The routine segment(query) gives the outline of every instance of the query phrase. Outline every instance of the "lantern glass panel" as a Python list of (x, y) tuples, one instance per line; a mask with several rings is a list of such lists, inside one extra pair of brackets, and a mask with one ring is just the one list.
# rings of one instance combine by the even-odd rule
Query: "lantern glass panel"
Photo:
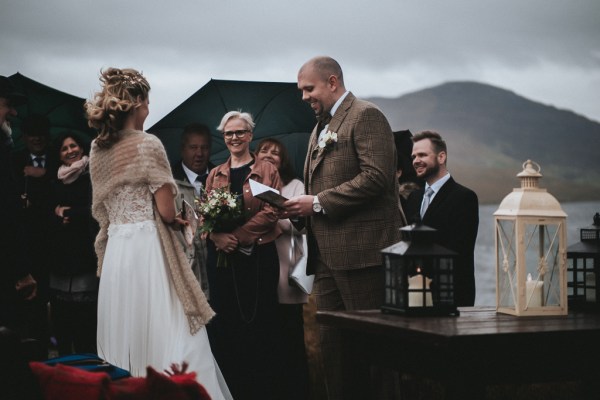
[(438, 267), (434, 269), (434, 274), (432, 277), (432, 283), (437, 288), (433, 292), (433, 298), (434, 304), (447, 305), (449, 306), (454, 304), (454, 298), (453, 265), (453, 258), (440, 258), (436, 260), (438, 263)]
[(385, 296), (383, 308), (386, 311), (397, 312), (412, 315), (458, 315), (454, 298), (454, 256), (448, 256), (417, 254), (413, 255), (384, 253), (385, 285)]
[(496, 265), (498, 265), (497, 277), (498, 291), (499, 295), (498, 304), (501, 307), (514, 308), (516, 304), (516, 263), (517, 263), (515, 250), (516, 242), (516, 238), (515, 220), (508, 220), (498, 219), (496, 226), (497, 233), (496, 235), (497, 261)]
[(569, 285), (568, 286), (568, 294), (569, 298), (579, 301), (585, 299), (585, 302), (596, 303), (596, 279), (594, 265), (594, 257), (584, 257), (586, 256), (577, 257), (573, 256), (568, 258), (568, 263), (567, 272)]
[(525, 263), (526, 269), (525, 274), (527, 280), (526, 285), (526, 307), (553, 306), (559, 306), (561, 298), (560, 289), (560, 267), (561, 257), (559, 251), (561, 222), (557, 224), (525, 224), (524, 229)]
[[(560, 305), (560, 255), (559, 251), (561, 223), (553, 224), (541, 224), (525, 223), (523, 227), (522, 242), (517, 242), (516, 220), (508, 220), (498, 219), (496, 224), (497, 234), (497, 263), (499, 267), (497, 273), (497, 280), (499, 293), (498, 306), (512, 308), (516, 306), (518, 295), (517, 280), (525, 278), (525, 307), (556, 306)], [(520, 246), (520, 251), (524, 256), (524, 275), (518, 278), (517, 273), (517, 266), (518, 262), (517, 253)]]

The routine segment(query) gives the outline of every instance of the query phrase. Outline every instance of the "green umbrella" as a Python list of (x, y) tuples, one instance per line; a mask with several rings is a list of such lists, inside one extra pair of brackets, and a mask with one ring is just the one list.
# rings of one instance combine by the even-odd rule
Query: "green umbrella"
[(216, 130), (225, 112), (239, 110), (251, 113), (256, 124), (251, 148), (255, 147), (258, 141), (266, 137), (273, 137), (282, 141), (288, 150), (296, 171), (300, 177), (307, 149), (308, 140), (316, 122), (314, 113), (308, 104), (302, 101), (300, 92), (294, 83), (235, 81), (211, 79), (208, 83), (150, 128), (147, 131), (159, 137), (164, 144), (172, 163), (180, 158), (180, 139), (184, 126), (193, 122), (206, 124), (213, 134), (212, 162), (219, 164), (225, 161), (229, 155), (221, 134)]
[(48, 117), (51, 125), (50, 132), (53, 140), (65, 132), (75, 133), (82, 137), (88, 144), (96, 135), (96, 131), (88, 127), (83, 106), (85, 99), (68, 94), (35, 81), (19, 73), (9, 76), (10, 81), (27, 97), (27, 102), (17, 107), (17, 118), (12, 120), (13, 136), (16, 148), (23, 148), (21, 126), (22, 120), (27, 116), (33, 114), (41, 114)]

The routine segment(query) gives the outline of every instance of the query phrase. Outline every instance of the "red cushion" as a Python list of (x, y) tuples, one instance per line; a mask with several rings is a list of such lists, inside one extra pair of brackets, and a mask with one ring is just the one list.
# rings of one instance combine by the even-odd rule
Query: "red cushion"
[(147, 367), (147, 378), (126, 378), (111, 382), (109, 375), (103, 372), (90, 372), (77, 368), (60, 364), (52, 366), (37, 362), (31, 362), (30, 367), (39, 382), (45, 400), (78, 400), (82, 399), (91, 400), (101, 399), (116, 400), (202, 400), (210, 400), (210, 397), (203, 386), (197, 382), (195, 373), (189, 373), (170, 377), (156, 371), (152, 367)]
[(31, 362), (29, 366), (39, 382), (45, 400), (74, 400), (87, 399), (91, 400), (98, 399), (106, 399), (109, 391), (110, 378), (105, 372), (89, 372), (73, 367), (62, 365), (50, 366), (37, 362)]
[(153, 399), (160, 400), (186, 400), (190, 399), (206, 400), (210, 400), (210, 397), (203, 386), (196, 381), (196, 374), (192, 372), (180, 375), (169, 376), (159, 373), (149, 366), (147, 369), (147, 381), (148, 387)]

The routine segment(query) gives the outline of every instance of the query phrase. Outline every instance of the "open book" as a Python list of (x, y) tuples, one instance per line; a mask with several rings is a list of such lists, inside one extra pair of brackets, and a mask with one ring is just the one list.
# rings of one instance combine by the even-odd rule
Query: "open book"
[(283, 203), (288, 200), (288, 199), (281, 195), (278, 190), (258, 182), (254, 180), (250, 179), (249, 181), (252, 194), (259, 199), (275, 207), (280, 208), (284, 208)]
[(185, 226), (182, 226), (182, 232), (188, 247), (192, 245), (194, 238), (198, 225), (198, 218), (195, 212), (193, 207), (184, 199), (182, 199), (181, 214), (181, 218), (187, 221), (189, 224)]

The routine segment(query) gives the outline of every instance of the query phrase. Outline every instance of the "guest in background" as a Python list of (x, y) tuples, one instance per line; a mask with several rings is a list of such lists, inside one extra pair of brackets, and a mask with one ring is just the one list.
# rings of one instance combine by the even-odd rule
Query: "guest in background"
[[(172, 173), (179, 190), (180, 197), (176, 199), (177, 207), (182, 208), (181, 200), (185, 199), (193, 208), (195, 205), (194, 200), (199, 198), (202, 190), (205, 186), (208, 173), (215, 166), (209, 161), (212, 147), (212, 138), (210, 130), (207, 126), (197, 123), (193, 123), (184, 127), (181, 139), (181, 160), (172, 166)], [(206, 240), (202, 237), (198, 229), (191, 247), (186, 245), (182, 236), (181, 242), (195, 275), (198, 279), (207, 298), (209, 298), (209, 291), (206, 261), (207, 257)]]
[(406, 201), (408, 197), (413, 191), (418, 189), (423, 186), (422, 179), (418, 179), (412, 165), (412, 160), (411, 156), (413, 144), (412, 141), (412, 133), (408, 130), (394, 131), (394, 140), (397, 154), (396, 175), (399, 185), (399, 199), (401, 210), (403, 225), (407, 225), (407, 220), (404, 211), (406, 207)]
[[(281, 399), (287, 397), (280, 392), (281, 373), (285, 367), (281, 362), (279, 347), (280, 332), (279, 328), (277, 291), (279, 274), (279, 261), (274, 240), (282, 233), (278, 223), (278, 214), (271, 206), (252, 196), (249, 184), (250, 178), (280, 191), (281, 181), (276, 168), (270, 163), (256, 158), (249, 150), (254, 124), (251, 114), (235, 111), (225, 113), (218, 128), (231, 155), (227, 161), (211, 170), (207, 180), (207, 190), (226, 187), (230, 193), (239, 195), (245, 215), (230, 232), (211, 232), (208, 236), (208, 271), (214, 271), (215, 280), (210, 282), (211, 304), (217, 315), (208, 327), (213, 350), (234, 398), (238, 400), (249, 399)], [(218, 267), (218, 251), (227, 256), (228, 265)]]
[(50, 147), (50, 121), (45, 115), (31, 114), (24, 118), (21, 127), (26, 148), (12, 154), (12, 171), (21, 199), (22, 205), (18, 217), (23, 229), (23, 234), (22, 238), (24, 250), (20, 257), (38, 284), (38, 295), (33, 301), (23, 304), (24, 309), (20, 311), (26, 320), (24, 324), (28, 332), (27, 336), (41, 340), (47, 344), (49, 340), (47, 307), (49, 298), (48, 280), (52, 262), (51, 253), (52, 210), (51, 201), (52, 182), (56, 177), (58, 163), (56, 152)]
[(436, 229), (436, 243), (458, 253), (458, 258), (455, 268), (455, 301), (458, 306), (473, 306), (475, 301), (474, 250), (477, 236), (479, 220), (477, 195), (471, 190), (457, 183), (450, 174), (447, 168), (447, 146), (445, 142), (437, 132), (425, 131), (414, 136), (412, 155), (414, 168), (418, 177), (426, 181), (425, 188), (412, 192), (407, 201), (406, 215), (409, 223), (420, 222)]
[(96, 342), (98, 279), (96, 275), (97, 261), (94, 249), (94, 242), (98, 229), (96, 221), (92, 218), (91, 211), (92, 192), (88, 164), (89, 160), (85, 150), (83, 141), (76, 135), (67, 132), (59, 140), (59, 157), (62, 163), (58, 170), (53, 196), (54, 216), (53, 243), (52, 247), (54, 259), (50, 273), (50, 295), (52, 327), (57, 341), (59, 354), (64, 355), (72, 353), (96, 353)]
[[(2, 259), (2, 266), (0, 270), (0, 325), (16, 329), (20, 327), (20, 320), (23, 315), (19, 312), (21, 303), (31, 300), (36, 296), (37, 283), (29, 272), (30, 265), (22, 262), (23, 252), (19, 250), (24, 243), (20, 232), (22, 225), (18, 218), (18, 213), (20, 208), (19, 193), (11, 172), (10, 155), (12, 148), (12, 131), (9, 119), (18, 115), (15, 107), (26, 102), (26, 97), (17, 91), (17, 90), (7, 77), (0, 76), (0, 138), (0, 198), (0, 252)], [(19, 330), (19, 334), (23, 333)]]
[[(275, 241), (278, 253), (280, 267), (279, 272), (278, 296), (279, 302), (279, 315), (281, 326), (281, 340), (283, 361), (286, 366), (283, 382), (285, 388), (295, 388), (286, 392), (286, 399), (308, 399), (308, 370), (304, 334), (303, 306), (308, 300), (308, 295), (300, 289), (296, 285), (289, 283), (288, 277), (291, 266), (291, 259), (290, 248), (293, 237), (300, 238), (301, 236), (289, 219), (280, 219), (278, 223), (282, 233)], [(283, 185), (280, 193), (287, 199), (304, 193), (304, 185), (295, 175), (287, 149), (280, 141), (274, 138), (267, 138), (260, 141), (255, 153), (258, 160), (270, 162), (278, 169)], [(297, 240), (296, 245), (302, 246), (302, 240)]]

